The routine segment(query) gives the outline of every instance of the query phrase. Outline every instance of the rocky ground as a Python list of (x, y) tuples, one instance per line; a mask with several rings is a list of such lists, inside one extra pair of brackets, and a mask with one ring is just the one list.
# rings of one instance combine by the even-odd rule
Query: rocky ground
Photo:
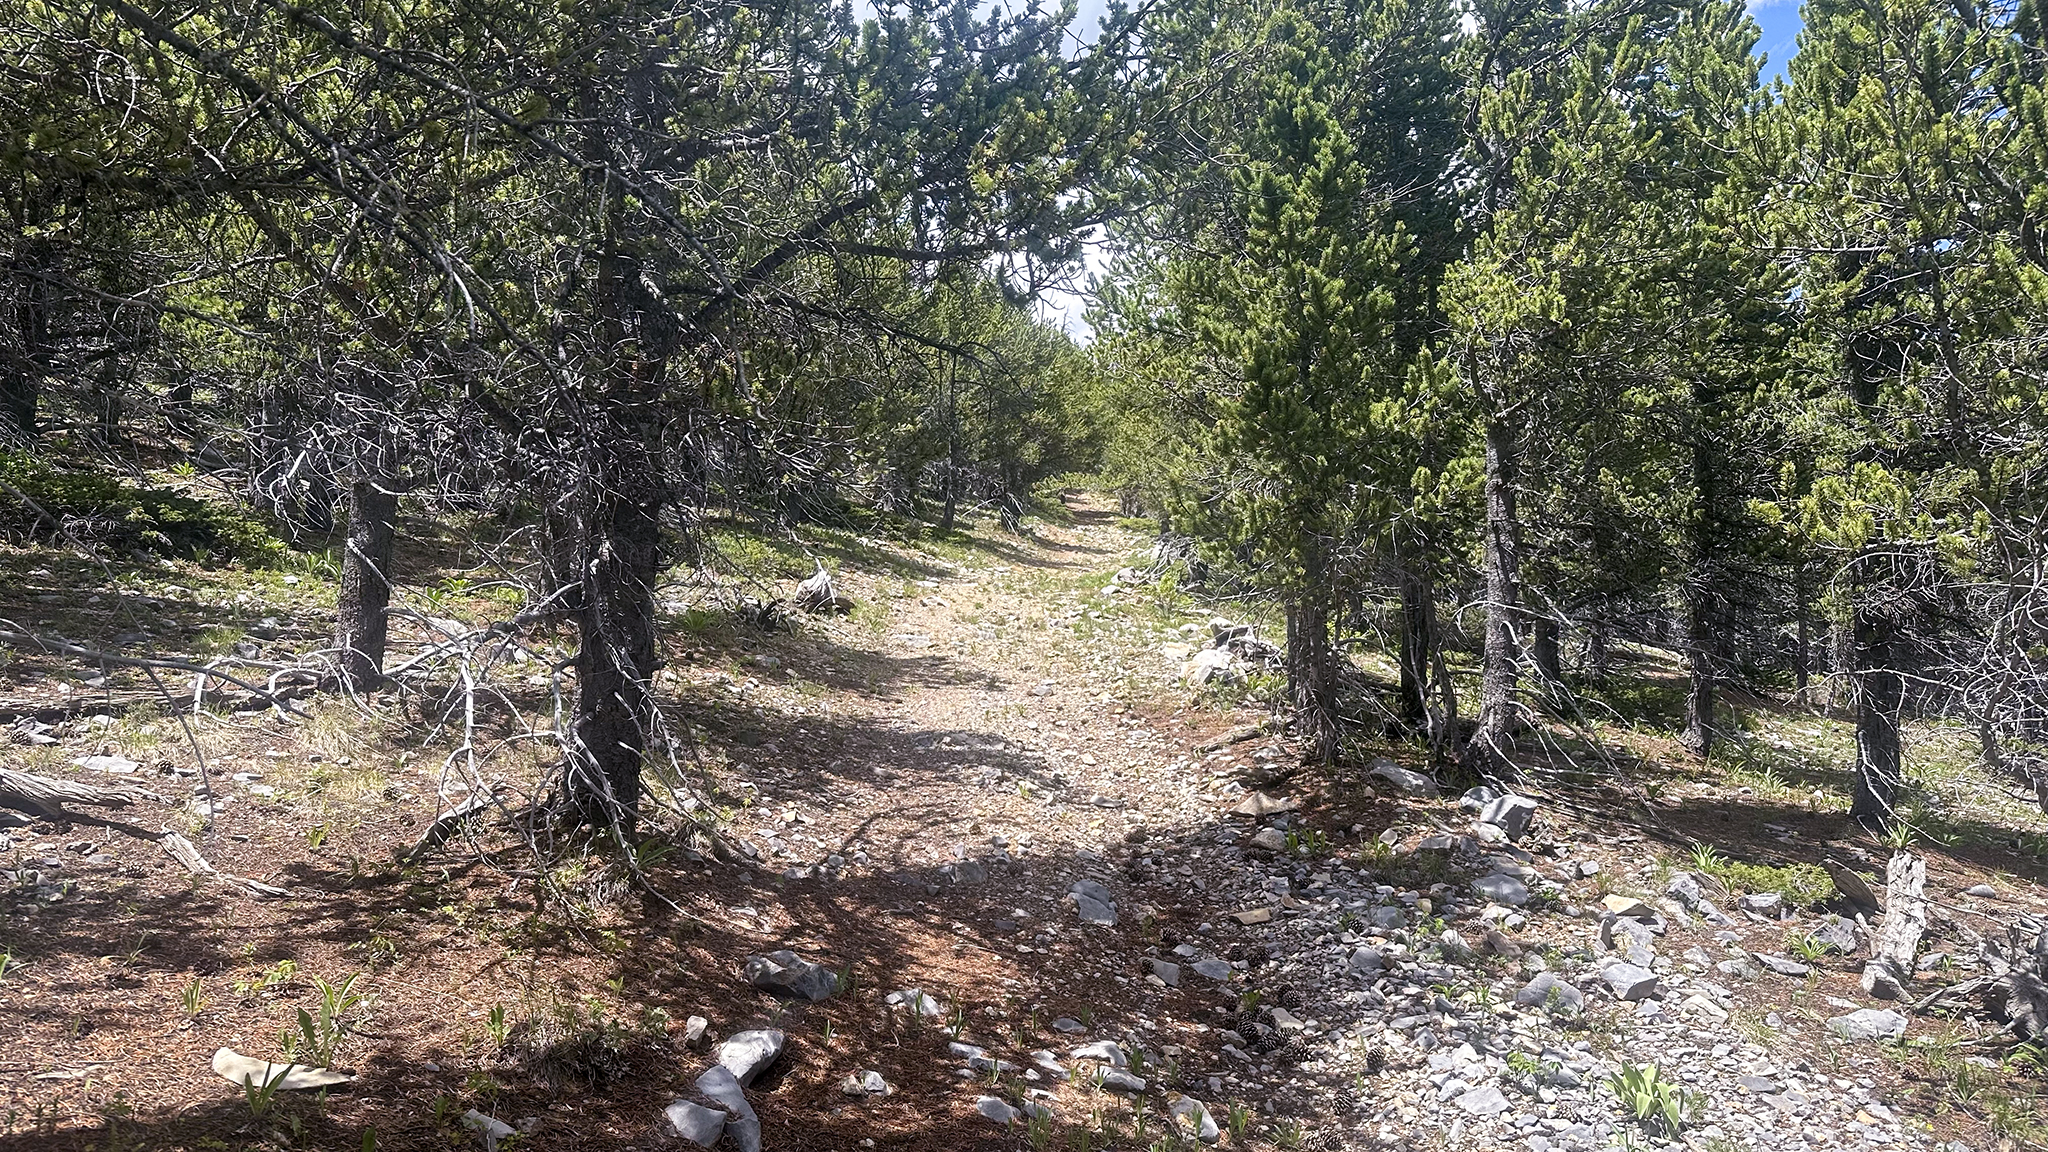
[[(1983, 934), (2045, 909), (2038, 819), (1999, 808), (1987, 836), (1911, 848), (1928, 859), (1932, 930), (1900, 1000), (1873, 1000), (1857, 981), (1883, 914), (1838, 893), (1816, 905), (1777, 868), (1833, 861), (1878, 889), (1891, 851), (1848, 825), (1824, 770), (1787, 788), (1749, 787), (1624, 730), (1601, 759), (1559, 745), (1514, 793), (1441, 791), (1415, 749), (1389, 745), (1338, 769), (1309, 768), (1256, 704), (1258, 646), (1235, 612), (1156, 584), (1139, 537), (1084, 500), (1073, 522), (940, 550), (856, 538), (835, 558), (851, 615), (806, 617), (792, 633), (703, 624), (701, 582), (672, 587), (671, 719), (696, 752), (672, 795), (719, 835), (640, 860), (645, 889), (598, 860), (540, 875), (516, 835), (488, 825), (424, 865), (391, 864), (391, 850), (483, 782), (449, 770), (417, 728), (239, 718), (200, 722), (213, 798), (192, 835), (214, 867), (259, 886), (185, 876), (148, 841), (43, 822), (0, 834), (6, 896), (0, 972), (0, 1147), (679, 1147), (724, 1139), (743, 1149), (1146, 1148), (1214, 1142), (1264, 1148), (2039, 1148), (2041, 1062), (1979, 1017), (1911, 1013), (1911, 1002), (1969, 975)], [(193, 785), (172, 721), (70, 710), (12, 763), (95, 779), (122, 763), (166, 793)], [(351, 971), (360, 977), (323, 1061), (355, 1079), (261, 1107), (208, 1062), (217, 1049), (284, 1062), (289, 1031)], [(270, 656), (319, 620), (296, 588), (246, 605)], [(86, 595), (29, 581), (21, 596)], [(533, 894), (546, 885), (573, 896), (568, 910)]]

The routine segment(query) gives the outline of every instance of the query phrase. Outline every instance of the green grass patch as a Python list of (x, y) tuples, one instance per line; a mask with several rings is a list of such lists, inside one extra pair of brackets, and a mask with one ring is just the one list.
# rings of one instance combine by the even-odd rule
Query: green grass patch
[[(204, 563), (234, 561), (267, 566), (285, 555), (284, 545), (255, 517), (169, 489), (128, 485), (114, 478), (93, 472), (60, 469), (24, 453), (0, 452), (0, 477), (62, 523), (69, 534), (92, 543), (126, 549), (146, 548)], [(21, 502), (9, 499), (0, 510), (0, 531), (26, 538), (51, 538), (58, 529)]]

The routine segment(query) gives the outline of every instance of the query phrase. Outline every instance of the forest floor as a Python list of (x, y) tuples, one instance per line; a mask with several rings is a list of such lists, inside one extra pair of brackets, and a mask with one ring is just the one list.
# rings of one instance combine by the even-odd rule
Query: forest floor
[[(108, 814), (144, 832), (185, 831), (221, 875), (189, 875), (150, 840), (87, 824), (0, 829), (0, 1149), (684, 1148), (662, 1118), (738, 1031), (776, 1029), (785, 1050), (748, 1092), (767, 1151), (1195, 1148), (1205, 1111), (1227, 1145), (1256, 1149), (2043, 1148), (2043, 1056), (1973, 1017), (1908, 1014), (1902, 1039), (1845, 1039), (1830, 1022), (1876, 1003), (1857, 987), (1867, 930), (1807, 902), (1830, 891), (1820, 861), (1847, 863), (1880, 890), (1891, 851), (1846, 820), (1848, 726), (1823, 708), (1741, 696), (1715, 758), (1689, 758), (1673, 739), (1681, 676), (1667, 653), (1632, 649), (1572, 724), (1546, 725), (1527, 744), (1533, 825), (1514, 845), (1477, 827), (1452, 788), (1441, 799), (1405, 794), (1372, 758), (1426, 770), (1416, 747), (1365, 744), (1339, 768), (1306, 767), (1259, 703), (1272, 681), (1190, 692), (1183, 668), (1237, 606), (1205, 602), (1145, 573), (1147, 537), (1079, 495), (1066, 515), (1024, 532), (810, 533), (802, 545), (719, 525), (711, 537), (761, 596), (785, 595), (818, 555), (857, 607), (764, 632), (722, 610), (741, 587), (688, 573), (663, 586), (666, 720), (687, 751), (656, 797), (718, 830), (730, 852), (691, 838), (633, 860), (561, 849), (546, 868), (511, 825), (487, 821), (412, 864), (393, 855), (488, 780), (528, 790), (550, 754), (520, 732), (550, 723), (557, 636), (490, 668), (471, 769), (460, 712), (432, 691), (304, 701), (307, 718), (190, 708), (189, 677), (164, 673), (179, 709), (155, 703), (147, 676), (14, 651), (0, 674), (0, 705), (20, 720), (0, 762), (19, 770), (141, 787), (164, 799)], [(0, 618), (83, 642), (283, 663), (325, 643), (333, 596), (330, 564), (253, 572), (149, 561), (110, 566), (59, 549), (0, 550)], [(1969, 975), (1969, 940), (2048, 909), (2048, 819), (1975, 768), (1959, 734), (1929, 724), (1912, 732), (1916, 823), (1935, 913), (1914, 995)], [(409, 580), (391, 664), (418, 652), (438, 620), (457, 630), (510, 615), (512, 604), (459, 542), (432, 541), (400, 559)], [(210, 1068), (220, 1049), (340, 1068), (355, 1079), (325, 1092), (248, 1093)], [(828, 997), (776, 997), (742, 978), (746, 959), (783, 948), (831, 969)], [(1674, 1133), (1633, 1117), (1661, 1086), (1682, 1120)], [(1654, 1064), (1659, 1079), (1619, 1098), (1608, 1077)], [(1617, 957), (1638, 960), (1657, 986), (1618, 989)], [(464, 1122), (471, 1109), (509, 1127), (496, 1139)], [(931, 1014), (889, 999), (915, 988)]]

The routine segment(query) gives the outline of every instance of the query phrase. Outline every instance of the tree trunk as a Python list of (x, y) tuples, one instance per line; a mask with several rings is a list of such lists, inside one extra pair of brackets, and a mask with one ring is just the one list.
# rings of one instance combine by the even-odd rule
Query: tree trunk
[(1399, 717), (1411, 726), (1424, 726), (1429, 718), (1427, 694), (1431, 657), (1436, 645), (1433, 590), (1427, 574), (1404, 569), (1400, 574), (1401, 618), (1398, 653), (1399, 675)]
[(1297, 731), (1307, 759), (1326, 765), (1335, 759), (1337, 748), (1334, 663), (1330, 641), (1330, 610), (1319, 596), (1287, 604), (1287, 670)]
[(1903, 679), (1897, 668), (1899, 622), (1891, 606), (1881, 601), (1871, 588), (1860, 589), (1854, 622), (1855, 660), (1852, 673), (1856, 719), (1856, 766), (1851, 816), (1866, 826), (1891, 827), (1895, 822), (1895, 806), (1903, 780), (1902, 752), (1898, 721), (1903, 703)]
[(1605, 681), (1610, 665), (1610, 654), (1608, 646), (1607, 626), (1604, 620), (1595, 618), (1588, 627), (1583, 674), (1596, 682)]
[(569, 776), (570, 789), (580, 821), (630, 834), (637, 820), (642, 762), (653, 723), (651, 681), (657, 669), (654, 588), (659, 570), (658, 471), (644, 435), (617, 419), (596, 444), (584, 478), (580, 601), (577, 618), (580, 646), (576, 659), (578, 687), (573, 726), (574, 744)]
[(1563, 684), (1560, 633), (1556, 620), (1548, 615), (1535, 619), (1532, 629), (1531, 659), (1547, 693), (1554, 696), (1562, 692)]
[(1519, 602), (1519, 528), (1516, 505), (1520, 445), (1517, 432), (1507, 420), (1495, 418), (1488, 422), (1485, 437), (1484, 526), (1484, 570), (1487, 598), (1479, 713), (1474, 732), (1464, 751), (1466, 766), (1479, 771), (1503, 772), (1511, 766), (1505, 752), (1515, 726), (1520, 648), (1516, 631)]
[(356, 478), (350, 486), (346, 548), (341, 567), (334, 646), (338, 650), (341, 676), (351, 692), (369, 691), (379, 686), (388, 633), (388, 610), (391, 598), (390, 577), (398, 500), (387, 475), (366, 475)]
[(24, 438), (34, 437), (38, 430), (38, 412), (42, 383), (48, 372), (52, 289), (48, 277), (54, 263), (54, 250), (46, 239), (24, 239), (18, 244), (11, 270), (13, 277), (12, 310), (17, 348), (0, 363), (0, 416), (8, 429)]
[(1710, 752), (1716, 729), (1717, 679), (1716, 642), (1710, 592), (1699, 586), (1698, 576), (1686, 589), (1688, 605), (1687, 638), (1689, 669), (1689, 684), (1685, 707), (1686, 726), (1680, 738), (1681, 744), (1696, 755), (1705, 756)]

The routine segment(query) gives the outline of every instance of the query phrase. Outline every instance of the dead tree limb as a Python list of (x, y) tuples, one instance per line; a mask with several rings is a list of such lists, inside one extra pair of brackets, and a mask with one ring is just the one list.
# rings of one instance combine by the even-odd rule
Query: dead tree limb
[(66, 803), (105, 808), (125, 808), (140, 800), (156, 799), (151, 795), (132, 788), (112, 788), (47, 777), (0, 768), (0, 806), (23, 812), (44, 819), (67, 821), (100, 822), (93, 818), (82, 816), (63, 807)]
[(1927, 927), (1927, 905), (1924, 895), (1926, 868), (1924, 859), (1903, 851), (1895, 854), (1888, 864), (1885, 910), (1879, 934), (1873, 945), (1873, 957), (1866, 964), (1860, 984), (1866, 993), (1881, 999), (1894, 1000), (1902, 997), (1913, 970), (1919, 942)]
[(86, 647), (55, 638), (24, 631), (0, 628), (0, 642), (78, 658), (105, 665), (184, 671), (225, 681), (245, 690), (289, 717), (304, 718), (305, 714), (293, 706), (289, 700), (274, 695), (244, 680), (221, 671), (216, 667), (175, 659), (130, 657)]

